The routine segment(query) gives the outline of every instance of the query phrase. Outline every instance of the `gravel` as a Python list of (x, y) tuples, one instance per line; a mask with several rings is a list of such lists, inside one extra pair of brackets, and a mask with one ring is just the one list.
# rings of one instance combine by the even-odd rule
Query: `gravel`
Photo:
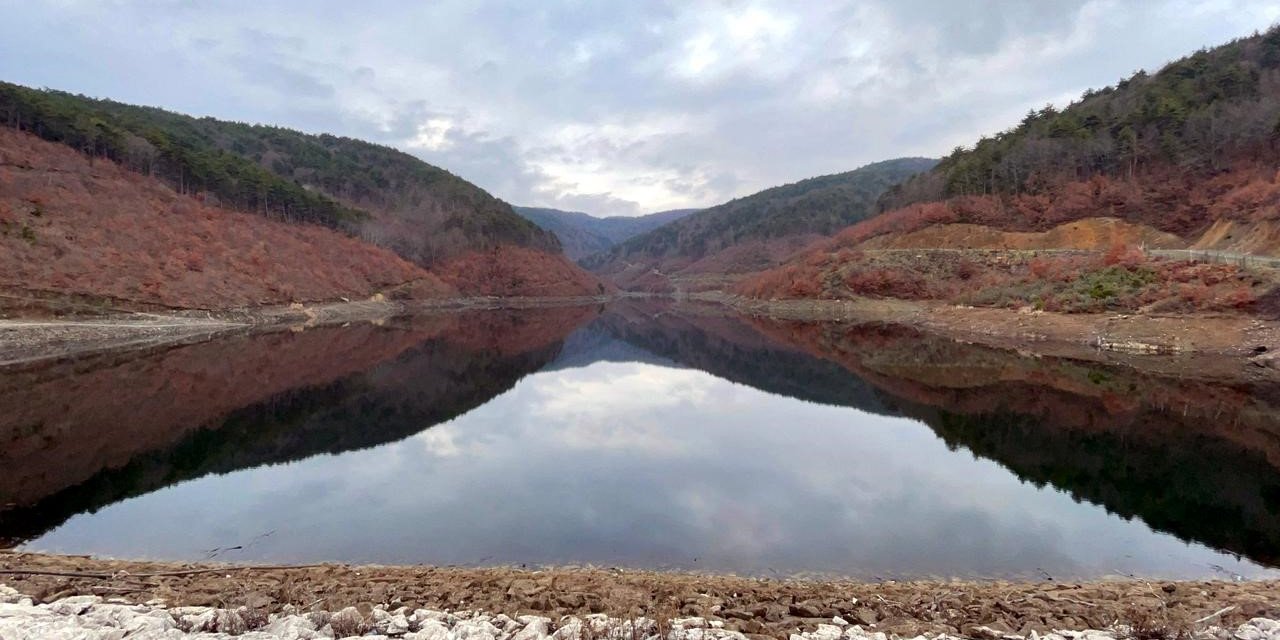
[[(248, 640), (295, 640), (354, 637), (420, 640), (749, 640), (747, 634), (723, 628), (724, 622), (697, 617), (675, 618), (659, 622), (648, 618), (623, 619), (601, 614), (562, 617), (555, 620), (545, 616), (496, 614), (479, 611), (442, 611), (380, 605), (364, 608), (348, 607), (336, 612), (300, 610), (291, 606), (271, 615), (244, 606), (234, 609), (207, 607), (169, 607), (157, 599), (140, 605), (93, 595), (72, 596), (41, 604), (7, 586), (0, 585), (0, 640), (49, 639), (53, 640), (192, 639), (237, 638)], [(979, 627), (974, 635), (987, 640), (1117, 640), (1141, 635), (1124, 626), (1101, 630), (1058, 630), (1050, 633), (1022, 636)], [(1280, 640), (1280, 622), (1257, 617), (1234, 628), (1207, 627), (1194, 633), (1192, 637), (1207, 640)], [(849, 623), (837, 616), (829, 623), (819, 624), (815, 630), (791, 634), (788, 640), (892, 640), (900, 637)], [(925, 634), (915, 639), (948, 640), (954, 636)]]

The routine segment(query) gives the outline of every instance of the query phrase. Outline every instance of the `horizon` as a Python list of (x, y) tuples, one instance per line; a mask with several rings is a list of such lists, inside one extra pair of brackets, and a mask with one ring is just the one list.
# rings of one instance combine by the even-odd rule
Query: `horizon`
[[(287, 4), (247, 9), (228, 16), (215, 8), (126, 4), (110, 9), (95, 5), (24, 6), (0, 27), (0, 76), (9, 81), (191, 114), (356, 138), (394, 147), (470, 181), (515, 206), (551, 208), (605, 218), (713, 206), (772, 187), (898, 157), (936, 157), (1016, 125), (1027, 110), (1053, 104), (1059, 107), (1142, 69), (1152, 71), (1193, 51), (1266, 29), (1280, 19), (1280, 7), (1251, 0), (1227, 0), (1188, 7), (1174, 0), (1135, 6), (1095, 0), (1030, 6), (994, 0), (981, 13), (928, 2), (850, 4), (830, 9), (757, 2), (631, 7), (621, 19), (609, 10), (548, 6), (442, 4), (424, 8), (386, 1), (359, 13), (334, 4), (328, 21)], [(101, 52), (85, 60), (74, 51)]]

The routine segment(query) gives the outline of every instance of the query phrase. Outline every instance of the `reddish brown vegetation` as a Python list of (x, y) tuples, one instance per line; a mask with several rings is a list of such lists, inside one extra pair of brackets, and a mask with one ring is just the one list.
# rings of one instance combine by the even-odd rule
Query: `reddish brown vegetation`
[[(1247, 275), (1233, 267), (1147, 260), (1134, 247), (1119, 246), (1107, 254), (1033, 256), (1035, 252), (932, 252), (927, 250), (899, 252), (860, 251), (871, 246), (950, 246), (947, 233), (920, 235), (925, 228), (956, 224), (981, 225), (955, 228), (957, 233), (1015, 246), (1060, 242), (1063, 248), (1089, 248), (1108, 237), (1176, 238), (1160, 236), (1151, 228), (1178, 235), (1188, 244), (1214, 227), (1198, 246), (1233, 248), (1243, 241), (1256, 251), (1268, 247), (1271, 223), (1280, 217), (1280, 173), (1272, 166), (1250, 163), (1203, 179), (1174, 169), (1146, 172), (1134, 181), (1103, 176), (1058, 185), (1035, 194), (972, 196), (908, 206), (851, 226), (830, 239), (816, 243), (779, 268), (756, 276), (736, 289), (748, 296), (785, 298), (861, 296), (948, 300), (987, 306), (1033, 306), (1050, 310), (1081, 311), (1152, 309), (1168, 311), (1247, 309), (1275, 285), (1271, 278)], [(1046, 232), (1044, 236), (1003, 237), (989, 229), (1011, 232)], [(1245, 223), (1244, 230), (1213, 224), (1216, 220)], [(1100, 216), (1124, 221), (1103, 225)], [(1076, 231), (1067, 224), (1084, 225)]]
[(1280, 218), (1280, 173), (1274, 166), (1263, 164), (1246, 164), (1206, 178), (1174, 169), (1148, 172), (1133, 180), (1096, 175), (1087, 181), (1068, 182), (1036, 194), (964, 196), (944, 201), (918, 204), (895, 210), (848, 227), (835, 236), (835, 247), (850, 247), (880, 235), (915, 231), (934, 224), (969, 223), (1016, 231), (1043, 231), (1070, 221), (1102, 216), (1118, 218), (1132, 223), (1143, 224), (1187, 238), (1203, 233), (1214, 220), (1227, 219), (1243, 222), (1255, 222)]
[(84, 480), (102, 469), (121, 467), (139, 453), (166, 447), (232, 410), (261, 401), (286, 390), (323, 384), (383, 363), (449, 325), (448, 317), (408, 330), (362, 325), (346, 329), (332, 328), (241, 337), (177, 348), (153, 355), (130, 354), (120, 361), (109, 355), (66, 366), (6, 372), (0, 383), (0, 465), (7, 470), (0, 487), (4, 502), (23, 505)]
[(433, 270), (444, 282), (469, 295), (506, 296), (572, 296), (597, 295), (607, 291), (605, 285), (588, 273), (570, 262), (562, 255), (554, 255), (543, 251), (510, 245), (503, 245), (489, 251), (468, 253), (439, 263)]
[(808, 255), (804, 261), (756, 276), (738, 286), (737, 293), (757, 298), (847, 298), (856, 296), (907, 299), (934, 299), (981, 306), (1010, 307), (1031, 306), (1049, 311), (1092, 312), (1108, 310), (1199, 311), (1247, 310), (1276, 285), (1274, 279), (1245, 272), (1232, 265), (1195, 263), (1147, 258), (1138, 248), (1119, 244), (1104, 254), (1089, 252), (1060, 252), (860, 251), (849, 249)]
[(93, 161), (71, 149), (9, 129), (0, 129), (0, 285), (9, 290), (74, 294), (108, 298), (118, 306), (149, 305), (190, 308), (217, 308), (345, 297), (361, 298), (390, 287), (416, 281), (419, 295), (448, 293), (449, 288), (421, 269), (386, 251), (321, 227), (283, 223), (213, 207), (175, 193), (160, 181), (127, 171), (110, 161)]

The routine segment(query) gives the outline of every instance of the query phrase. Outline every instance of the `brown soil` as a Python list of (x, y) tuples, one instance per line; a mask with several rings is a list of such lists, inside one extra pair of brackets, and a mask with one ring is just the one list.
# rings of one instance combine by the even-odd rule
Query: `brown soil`
[(943, 248), (960, 249), (999, 249), (1022, 250), (1053, 249), (1106, 250), (1117, 244), (1139, 245), (1151, 248), (1170, 249), (1185, 248), (1187, 243), (1175, 235), (1163, 232), (1146, 225), (1130, 223), (1113, 218), (1099, 217), (1073, 221), (1042, 232), (1028, 231), (1005, 231), (989, 226), (962, 223), (933, 225), (920, 230), (901, 234), (889, 234), (872, 238), (860, 246), (866, 249)]
[(1280, 224), (1273, 220), (1264, 220), (1252, 223), (1229, 220), (1218, 220), (1192, 245), (1192, 249), (1210, 249), (1257, 255), (1280, 255)]
[[(466, 609), (559, 616), (602, 612), (622, 617), (640, 615), (663, 619), (689, 615), (724, 620), (726, 628), (781, 638), (798, 630), (812, 630), (837, 615), (875, 630), (910, 636), (921, 632), (976, 633), (977, 626), (1025, 634), (1033, 630), (1096, 628), (1142, 620), (1172, 632), (1192, 628), (1201, 619), (1231, 607), (1208, 622), (1231, 626), (1257, 616), (1280, 617), (1280, 582), (1232, 582), (1218, 581), (1155, 583), (1131, 579), (1090, 582), (884, 582), (814, 581), (585, 568), (567, 568), (536, 571), (512, 568), (456, 568), (325, 565), (291, 568), (254, 568), (232, 565), (135, 562), (9, 552), (0, 554), (0, 580), (43, 601), (79, 594), (115, 595), (137, 603), (160, 597), (171, 605), (252, 607), (274, 611), (287, 604), (333, 610), (347, 606), (370, 607), (375, 604), (457, 610)], [(99, 577), (32, 574), (37, 572), (95, 574)]]
[(845, 300), (758, 300), (714, 293), (700, 295), (695, 298), (727, 304), (747, 313), (791, 320), (835, 320), (899, 324), (946, 336), (992, 346), (1032, 350), (1041, 354), (1092, 360), (1101, 359), (1127, 361), (1158, 370), (1172, 369), (1196, 376), (1270, 375), (1269, 370), (1251, 364), (1247, 359), (1259, 345), (1271, 350), (1280, 349), (1280, 322), (1235, 314), (1200, 314), (1190, 315), (1068, 314), (996, 308), (963, 307), (939, 302), (864, 298)]

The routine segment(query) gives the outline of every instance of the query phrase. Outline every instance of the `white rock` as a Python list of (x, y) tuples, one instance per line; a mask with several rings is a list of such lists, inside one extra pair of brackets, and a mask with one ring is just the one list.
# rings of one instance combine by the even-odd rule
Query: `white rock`
[(388, 636), (399, 636), (404, 635), (410, 630), (411, 626), (406, 617), (402, 614), (394, 614), (386, 621), (384, 629), (379, 629)]
[(458, 640), (495, 640), (500, 633), (499, 629), (487, 620), (483, 619), (473, 619), (466, 621), (461, 621), (455, 625), (452, 630), (452, 636)]
[(1238, 640), (1273, 640), (1280, 639), (1280, 622), (1262, 618), (1255, 618), (1239, 626), (1232, 636)]
[(570, 616), (561, 620), (560, 625), (551, 636), (555, 640), (577, 640), (583, 636), (583, 623), (580, 619)]
[(261, 631), (282, 640), (310, 640), (316, 638), (325, 637), (316, 630), (311, 620), (305, 617), (293, 615), (279, 617), (268, 624)]
[(417, 632), (406, 635), (406, 640), (445, 640), (450, 635), (449, 627), (439, 620), (433, 619), (426, 619), (421, 623)]
[(37, 608), (32, 605), (26, 605), (14, 603), (0, 603), (0, 618), (10, 618), (8, 617), (20, 618), (30, 616), (52, 616), (54, 614), (46, 609), (41, 608)]
[(189, 614), (181, 616), (179, 622), (179, 626), (191, 632), (214, 632), (218, 631), (218, 611), (210, 609), (198, 614)]
[(813, 640), (839, 640), (843, 634), (843, 629), (835, 625), (829, 624), (819, 624), (817, 630), (806, 635)]
[(133, 618), (122, 627), (130, 638), (159, 633), (164, 634), (172, 630), (178, 630), (174, 620), (170, 614), (162, 609), (139, 615)]
[(102, 597), (93, 595), (81, 595), (64, 598), (48, 605), (47, 608), (54, 613), (62, 615), (79, 615), (87, 611), (96, 604), (102, 602)]
[(546, 637), (549, 633), (550, 619), (537, 616), (520, 616), (517, 620), (525, 626), (512, 636), (511, 640), (539, 640)]
[(702, 628), (708, 626), (704, 617), (687, 617), (685, 618), (676, 618), (671, 621), (673, 627), (683, 628), (687, 629), (692, 628)]
[(849, 622), (839, 616), (833, 616), (832, 623), (843, 627), (849, 625)]

